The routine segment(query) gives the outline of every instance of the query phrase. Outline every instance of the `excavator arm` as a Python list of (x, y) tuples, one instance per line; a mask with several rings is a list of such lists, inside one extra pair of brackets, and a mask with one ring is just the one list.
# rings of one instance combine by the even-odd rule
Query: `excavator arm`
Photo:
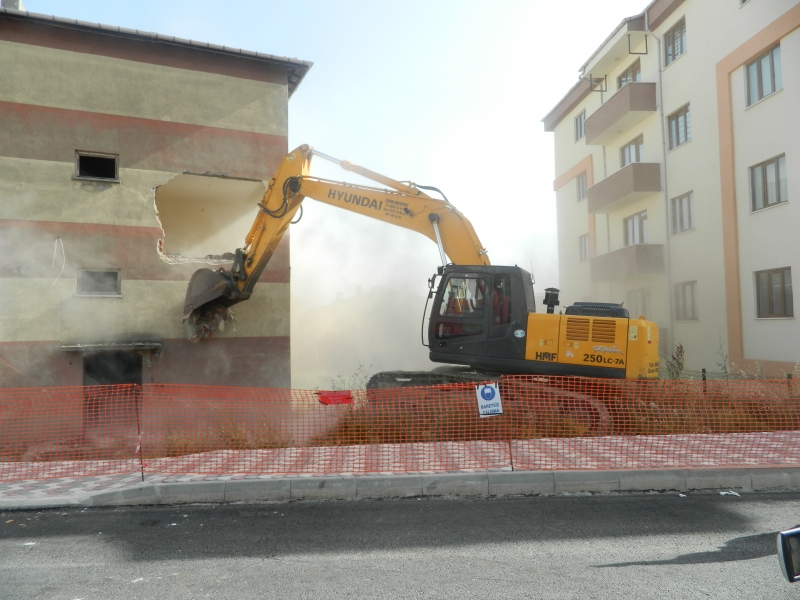
[[(489, 259), (470, 222), (448, 202), (426, 195), (419, 186), (399, 182), (354, 164), (333, 158), (302, 145), (286, 156), (269, 184), (243, 248), (237, 249), (231, 270), (199, 269), (190, 279), (182, 318), (190, 327), (192, 340), (210, 336), (228, 316), (229, 307), (250, 297), (256, 283), (305, 198), (310, 198), (421, 233), (438, 244), (444, 264), (448, 258), (455, 265), (490, 265)], [(364, 186), (321, 179), (309, 175), (311, 159), (314, 154), (338, 164), (343, 168), (384, 185), (391, 189)]]

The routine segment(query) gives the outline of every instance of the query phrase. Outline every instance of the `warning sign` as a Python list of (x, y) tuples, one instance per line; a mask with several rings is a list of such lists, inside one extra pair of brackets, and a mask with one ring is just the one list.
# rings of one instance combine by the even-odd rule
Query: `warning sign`
[(476, 385), (476, 393), (478, 402), (479, 416), (482, 418), (503, 414), (501, 397), (498, 388), (497, 383)]

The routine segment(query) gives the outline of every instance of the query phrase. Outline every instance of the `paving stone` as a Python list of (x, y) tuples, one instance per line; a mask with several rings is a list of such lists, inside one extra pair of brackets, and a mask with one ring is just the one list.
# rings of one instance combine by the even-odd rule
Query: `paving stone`
[(350, 499), (356, 497), (356, 479), (352, 477), (330, 477), (328, 478), (295, 478), (289, 480), (291, 487), (291, 499)]
[(225, 482), (224, 493), (225, 502), (279, 501), (291, 499), (291, 485), (289, 480), (283, 479), (278, 479), (256, 480), (249, 479), (245, 480), (238, 480)]
[(489, 487), (488, 472), (471, 474), (450, 473), (427, 475), (422, 475), (423, 495), (478, 495), (489, 496)]
[(624, 491), (674, 490), (681, 491), (686, 491), (687, 487), (686, 482), (686, 472), (682, 470), (649, 470), (627, 471), (619, 471), (620, 489)]
[(598, 492), (603, 492), (618, 491), (620, 488), (619, 472), (615, 471), (563, 471), (554, 473), (555, 493)]
[(699, 470), (686, 472), (686, 482), (688, 490), (705, 489), (736, 489), (746, 491), (753, 491), (753, 489), (750, 469), (723, 469), (715, 470)]
[(488, 482), (489, 494), (500, 496), (504, 495), (555, 494), (554, 475), (552, 471), (516, 471), (514, 472), (488, 472)]
[(422, 496), (423, 492), (422, 475), (385, 475), (383, 476), (362, 477), (356, 478), (356, 497), (361, 498), (404, 497)]

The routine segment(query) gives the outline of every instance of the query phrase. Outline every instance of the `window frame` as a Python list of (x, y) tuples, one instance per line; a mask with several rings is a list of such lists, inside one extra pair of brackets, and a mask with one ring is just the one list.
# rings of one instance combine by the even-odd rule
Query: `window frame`
[(579, 243), (579, 262), (588, 262), (590, 259), (590, 254), (589, 233), (581, 235), (578, 239)]
[[(617, 78), (617, 89), (619, 90), (629, 83), (641, 82), (641, 64), (640, 59), (637, 58), (634, 62), (629, 65)], [(631, 74), (634, 76), (631, 80), (627, 76)], [(625, 82), (622, 84), (623, 77), (625, 77)], [(636, 78), (637, 74), (639, 78)]]
[(584, 108), (574, 119), (574, 133), (575, 137), (574, 141), (577, 142), (585, 137), (585, 129), (586, 111)]
[[(756, 319), (762, 319), (789, 318), (794, 318), (793, 305), (793, 291), (791, 277), (791, 267), (781, 267), (777, 268), (764, 270), (754, 272), (754, 280), (756, 307)], [(783, 313), (771, 312), (774, 305), (773, 300), (773, 289), (770, 276), (776, 274), (780, 275), (780, 285), (783, 297)], [(768, 313), (762, 315), (762, 299), (759, 287), (759, 275), (763, 275), (767, 276), (766, 287), (767, 296), (766, 300)], [(789, 274), (789, 292), (787, 296), (786, 274)]]
[[(78, 267), (76, 275), (76, 296), (81, 297), (95, 297), (118, 298), (122, 297), (121, 289), (122, 277), (120, 268), (106, 267)], [(85, 272), (114, 272), (117, 274), (116, 283), (116, 288), (115, 292), (85, 292), (81, 290), (81, 274)]]
[[(624, 243), (625, 248), (636, 245), (645, 245), (649, 243), (649, 234), (647, 226), (647, 222), (648, 218), (646, 209), (624, 218), (623, 221)], [(635, 222), (638, 227), (639, 239), (644, 241), (630, 242), (628, 222)], [(634, 227), (633, 235), (637, 232), (636, 227)]]
[[(697, 280), (675, 283), (674, 286), (674, 300), (675, 304), (674, 309), (676, 321), (695, 321), (699, 320), (699, 312), (697, 306)], [(687, 307), (685, 302), (686, 298), (685, 291), (690, 289), (691, 297), (691, 306)]]
[[(664, 53), (664, 63), (665, 67), (669, 66), (686, 53), (687, 49), (687, 45), (686, 22), (685, 17), (681, 17), (664, 35), (663, 39)], [(675, 53), (676, 48), (675, 43), (675, 32), (681, 32), (679, 53)], [(672, 49), (672, 55), (669, 53)]]
[[(787, 172), (785, 157), (785, 152), (748, 168), (751, 213), (759, 212), (766, 209), (788, 203), (788, 177), (784, 178), (784, 186), (781, 185), (781, 164), (783, 164), (783, 170)], [(768, 174), (767, 170), (768, 166), (774, 164), (775, 166), (776, 196), (778, 199), (776, 202), (768, 203)], [(762, 207), (756, 207), (756, 191), (757, 179), (755, 175), (757, 169), (759, 172), (758, 179), (760, 179), (761, 185), (761, 191)], [(787, 197), (781, 199), (782, 194)]]
[[(695, 230), (694, 203), (693, 190), (683, 194), (670, 199), (670, 209), (671, 213), (670, 218), (671, 233), (673, 236)], [(689, 223), (687, 227), (682, 227), (684, 215), (682, 201), (687, 199), (688, 213), (688, 219)]]
[[(780, 51), (781, 47), (779, 43), (757, 57), (744, 66), (745, 82), (745, 101), (746, 109), (750, 107), (782, 90), (781, 55)], [(764, 58), (769, 58), (770, 77), (773, 89), (764, 95), (763, 91), (764, 78), (763, 76), (762, 65)], [(757, 99), (751, 98), (751, 67), (756, 67), (757, 87)], [(777, 60), (778, 68), (775, 67), (777, 55)]]
[[(75, 150), (73, 180), (84, 181), (104, 182), (109, 183), (120, 183), (119, 172), (119, 154), (102, 153), (91, 151)], [(97, 177), (80, 175), (80, 156), (111, 159), (114, 159), (114, 178)]]
[(580, 202), (588, 197), (588, 193), (587, 176), (585, 171), (576, 176), (576, 189), (577, 201)]
[[(643, 138), (643, 134), (641, 134), (636, 137), (620, 148), (619, 152), (620, 154), (620, 168), (624, 168), (630, 164), (643, 162), (643, 147), (644, 143)], [(625, 151), (630, 149), (633, 146), (635, 150), (636, 158), (625, 163)]]
[[(690, 103), (687, 103), (682, 106), (667, 116), (667, 130), (669, 151), (676, 149), (691, 141), (691, 118)], [(684, 118), (684, 133), (685, 139), (681, 142), (679, 134), (680, 117)], [(673, 140), (673, 131), (672, 126), (673, 122), (676, 123), (675, 136)]]

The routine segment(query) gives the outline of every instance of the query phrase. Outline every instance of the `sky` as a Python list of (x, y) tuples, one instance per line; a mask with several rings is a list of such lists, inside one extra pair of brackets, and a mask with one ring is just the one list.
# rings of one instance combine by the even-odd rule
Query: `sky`
[[(648, 0), (486, 0), (408, 0), (398, 1), (338, 0), (291, 2), (232, 0), (140, 0), (136, 2), (25, 0), (27, 11), (119, 26), (311, 61), (314, 65), (289, 101), (289, 148), (307, 144), (337, 158), (346, 159), (393, 178), (438, 187), (472, 223), (493, 264), (518, 264), (534, 273), (537, 292), (558, 285), (553, 140), (540, 121), (577, 81), (579, 68), (624, 18), (641, 12)], [(421, 235), (322, 204), (307, 200), (302, 221), (290, 228), (292, 273), (292, 362), (294, 387), (324, 387), (325, 380), (371, 365), (380, 370), (430, 367), (418, 337), (428, 279), (440, 262), (437, 246)], [(369, 296), (407, 312), (393, 330), (381, 322), (347, 328), (340, 320), (369, 313), (371, 319), (385, 319)], [(319, 159), (312, 166), (313, 175), (359, 183), (359, 178)], [(330, 364), (319, 357), (350, 357)]]

